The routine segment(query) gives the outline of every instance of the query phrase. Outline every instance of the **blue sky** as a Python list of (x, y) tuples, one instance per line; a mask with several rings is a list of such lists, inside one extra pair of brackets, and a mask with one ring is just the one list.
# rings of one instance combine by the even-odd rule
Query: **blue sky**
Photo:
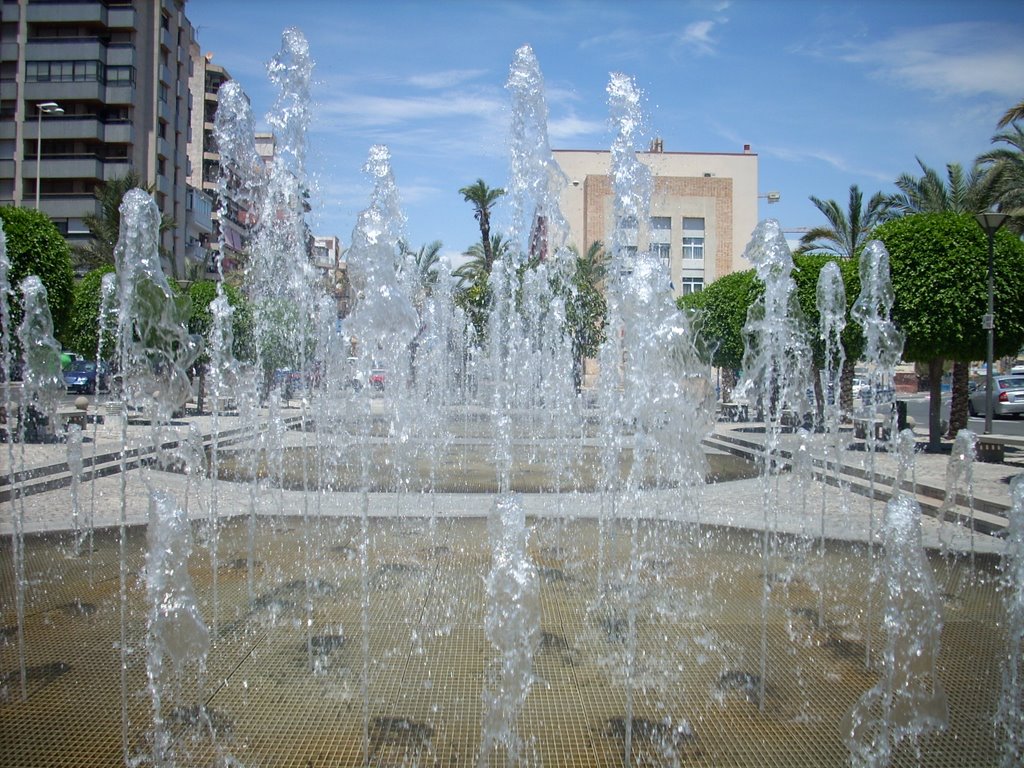
[(314, 61), (314, 116), (309, 137), (309, 166), (315, 191), (310, 223), (315, 233), (338, 235), (347, 246), (357, 213), (367, 205), (371, 182), (360, 172), (372, 144), (388, 144), (412, 246), (441, 239), (445, 252), (462, 252), (480, 237), (471, 209), (456, 190), (482, 177), (491, 187), (507, 184), (509, 98), (505, 84), (515, 49), (531, 44), (545, 77), (552, 148), (608, 149), (612, 136), (605, 89), (612, 71), (630, 75), (646, 96), (649, 137), (662, 136), (666, 151), (739, 152), (746, 143), (760, 156), (760, 190), (781, 192), (779, 204), (760, 203), (760, 218), (777, 218), (785, 229), (813, 226), (824, 222), (808, 196), (846, 201), (851, 183), (866, 193), (894, 191), (893, 181), (903, 172), (919, 172), (915, 157), (940, 170), (952, 161), (967, 165), (990, 148), (998, 117), (1024, 97), (1024, 3), (1019, 0), (895, 0), (859, 2), (744, 0), (534, 2), (349, 0), (189, 0), (186, 9), (203, 51), (211, 53), (248, 92), (260, 128), (277, 95), (266, 76), (266, 64), (281, 47), (281, 31), (294, 26), (306, 35)]

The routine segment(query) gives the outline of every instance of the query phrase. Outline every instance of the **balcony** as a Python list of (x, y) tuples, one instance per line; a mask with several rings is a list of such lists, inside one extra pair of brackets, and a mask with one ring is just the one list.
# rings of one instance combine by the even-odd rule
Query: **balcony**
[(48, 194), (44, 192), (41, 195), (41, 206), (50, 217), (61, 219), (65, 218), (72, 219), (80, 219), (90, 215), (97, 215), (99, 211), (99, 202), (93, 193), (73, 194)]
[(129, 122), (119, 122), (117, 123), (109, 123), (103, 126), (103, 132), (102, 141), (109, 143), (134, 144), (134, 133), (132, 124)]
[(103, 181), (109, 181), (122, 177), (128, 174), (132, 169), (132, 164), (128, 158), (115, 160), (106, 160), (103, 164)]
[[(72, 82), (35, 81), (26, 82), (24, 87), (25, 95), (25, 100), (30, 102), (55, 101), (59, 103), (65, 101), (110, 101), (106, 98), (108, 90), (103, 83), (96, 80), (90, 81)], [(131, 104), (130, 96), (122, 103)]]
[(36, 61), (106, 61), (106, 47), (97, 37), (82, 37), (80, 38), (53, 38), (29, 39), (26, 48), (26, 56)]
[(133, 104), (135, 91), (134, 85), (130, 84), (120, 84), (116, 85), (110, 85), (105, 88), (105, 100), (107, 104), (116, 105), (122, 104), (127, 105)]
[[(49, 156), (43, 155), (40, 175), (44, 179), (80, 179), (99, 180), (103, 179), (103, 164), (97, 156), (92, 155)], [(36, 160), (27, 158), (23, 164), (23, 178), (34, 180), (37, 176)]]
[(122, 45), (114, 45), (108, 46), (106, 56), (106, 64), (109, 66), (136, 66), (136, 52), (134, 46), (127, 44)]
[(60, 23), (72, 19), (85, 23), (94, 22), (107, 26), (107, 8), (102, 2), (75, 2), (57, 3), (32, 3), (27, 6), (26, 18), (29, 23)]
[(19, 48), (18, 43), (14, 42), (4, 42), (0, 44), (0, 60), (7, 61), (18, 61)]
[(109, 28), (135, 28), (135, 12), (133, 7), (129, 6), (118, 6), (107, 9), (107, 24)]

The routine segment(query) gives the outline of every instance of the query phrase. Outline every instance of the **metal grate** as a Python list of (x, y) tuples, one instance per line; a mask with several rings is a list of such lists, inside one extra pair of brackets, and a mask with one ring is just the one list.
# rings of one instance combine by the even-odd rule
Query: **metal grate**
[[(814, 550), (794, 546), (771, 562), (766, 698), (758, 701), (763, 568), (757, 534), (643, 522), (637, 531), (644, 556), (633, 590), (627, 587), (630, 526), (610, 525), (600, 561), (596, 521), (539, 524), (529, 546), (541, 586), (542, 618), (533, 670), (537, 679), (517, 724), (530, 758), (547, 765), (623, 765), (626, 725), (631, 722), (633, 764), (732, 766), (844, 766), (849, 761), (837, 724), (877, 677), (864, 667), (865, 560), (863, 546), (831, 544), (822, 564)], [(485, 519), (370, 521), (368, 634), (364, 637), (358, 521), (311, 521), (306, 536), (300, 518), (260, 518), (253, 562), (254, 601), (248, 595), (247, 520), (228, 521), (219, 532), (216, 636), (200, 694), (197, 670), (190, 670), (164, 709), (178, 765), (206, 765), (230, 755), (246, 765), (335, 766), (378, 765), (465, 765), (475, 762), (481, 739), (482, 692), (493, 675), (493, 652), (483, 632), (483, 580), (490, 562)], [(98, 532), (93, 556), (66, 557), (59, 536), (31, 537), (26, 541), (28, 699), (21, 702), (8, 542), (3, 545), (0, 729), (0, 763), (20, 766), (121, 765), (121, 729), (119, 564), (116, 531)], [(992, 730), (1005, 648), (1002, 599), (995, 585), (995, 563), (979, 556), (976, 574), (965, 562), (935, 557), (931, 564), (946, 606), (939, 671), (949, 699), (950, 728), (920, 741), (920, 759), (909, 744), (896, 754), (892, 765), (994, 765), (998, 754)], [(145, 670), (144, 531), (132, 529), (128, 541), (129, 741), (132, 758), (149, 754), (153, 724)], [(190, 569), (208, 625), (213, 617), (212, 563), (200, 523)], [(634, 595), (636, 638), (631, 721), (626, 718), (629, 593)], [(312, 627), (306, 632), (306, 594), (312, 599)], [(880, 626), (871, 637), (876, 652), (885, 642)], [(823, 593), (824, 622), (817, 620), (818, 592)], [(370, 672), (364, 700), (363, 666)]]

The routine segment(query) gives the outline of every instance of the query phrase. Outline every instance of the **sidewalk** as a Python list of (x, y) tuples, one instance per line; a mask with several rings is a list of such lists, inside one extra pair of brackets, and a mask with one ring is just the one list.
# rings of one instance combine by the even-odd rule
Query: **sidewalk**
[[(871, 531), (876, 533), (896, 476), (897, 458), (883, 450), (872, 457), (851, 432), (843, 432), (841, 465), (836, 488), (836, 468), (825, 466), (822, 435), (811, 435), (808, 446), (816, 474), (810, 488), (800, 488), (795, 473), (785, 471), (775, 496), (766, 500), (766, 484), (759, 479), (733, 481), (690, 491), (647, 491), (654, 501), (638, 514), (670, 514), (674, 519), (757, 529), (769, 524), (781, 531), (818, 535), (847, 540), (865, 540)], [(1009, 480), (1024, 472), (1024, 452), (1008, 450), (1004, 464), (973, 463), (973, 497), (959, 497), (955, 511), (941, 516), (950, 455), (919, 452), (915, 456), (913, 489), (909, 480), (903, 492), (914, 493), (922, 507), (923, 544), (997, 553), (1002, 551), (1001, 535), (1009, 508)], [(23, 507), (25, 532), (68, 531), (74, 526), (66, 444), (0, 444), (0, 499), (10, 500), (10, 458), (25, 490), (15, 496)], [(79, 524), (91, 518), (96, 528), (118, 525), (121, 517), (121, 419), (117, 416), (87, 425), (82, 453), (85, 466), (79, 492)], [(148, 490), (142, 474), (154, 485), (174, 492), (193, 518), (210, 513), (211, 481), (170, 472), (137, 472), (138, 464), (152, 445), (150, 426), (131, 421), (123, 427), (134, 452), (127, 457), (128, 474), (124, 479), (125, 521), (129, 524), (145, 523), (148, 513)], [(260, 494), (255, 502), (248, 486), (224, 481), (217, 483), (218, 515), (259, 514), (301, 514), (309, 505), (309, 497), (296, 490)], [(719, 422), (705, 443), (708, 449), (733, 453), (756, 459), (763, 454), (764, 424)], [(449, 516), (486, 516), (492, 497), (475, 494), (439, 494), (438, 514)], [(331, 493), (317, 498), (317, 515), (358, 515), (358, 493)], [(205, 414), (175, 421), (172, 425), (179, 441), (200, 436), (205, 447), (210, 448), (213, 416)], [(559, 505), (565, 515), (588, 517), (598, 514), (595, 494), (568, 494)], [(219, 444), (250, 439), (237, 416), (218, 416)], [(522, 494), (528, 515), (550, 516), (551, 494)], [(387, 517), (398, 507), (392, 494), (373, 494), (370, 515)], [(799, 435), (789, 431), (780, 436), (778, 458), (786, 464), (799, 449)], [(0, 534), (7, 535), (14, 529), (11, 504), (0, 518)], [(283, 408), (282, 415), (291, 427), (301, 420), (298, 407)], [(772, 520), (765, 514), (766, 504), (772, 506)], [(974, 519), (974, 535), (967, 525)]]

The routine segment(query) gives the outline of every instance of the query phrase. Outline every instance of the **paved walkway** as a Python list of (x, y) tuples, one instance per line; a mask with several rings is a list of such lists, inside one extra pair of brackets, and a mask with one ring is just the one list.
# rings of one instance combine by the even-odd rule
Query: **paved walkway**
[[(95, 465), (96, 478), (79, 483), (76, 523), (65, 443), (0, 445), (0, 527), (0, 534), (11, 534), (15, 515), (23, 515), (25, 532), (68, 531), (91, 522), (97, 527), (118, 525), (123, 511), (127, 524), (146, 522), (150, 487), (171, 490), (193, 518), (210, 515), (214, 502), (219, 516), (244, 514), (359, 515), (362, 497), (357, 493), (304, 494), (300, 491), (263, 490), (254, 494), (248, 485), (220, 481), (215, 487), (205, 478), (138, 468), (139, 455), (151, 449), (153, 438), (150, 426), (100, 414), (106, 418), (86, 426), (83, 453), (86, 477)], [(645, 492), (637, 513), (712, 524), (759, 529), (767, 525), (782, 531), (849, 540), (866, 540), (871, 530), (876, 534), (897, 473), (896, 457), (884, 451), (871, 455), (849, 430), (841, 432), (841, 466), (827, 465), (823, 435), (810, 435), (804, 453), (814, 459), (768, 483), (760, 478), (708, 485), (692, 490)], [(1024, 452), (1010, 450), (1002, 464), (972, 463), (973, 494), (959, 496), (954, 509), (943, 511), (950, 455), (916, 452), (913, 473), (902, 492), (915, 494), (923, 508), (922, 529), (924, 546), (999, 553), (1002, 549), (1001, 530), (1005, 527), (1009, 506), (1009, 480), (1024, 472)], [(719, 422), (706, 443), (710, 450), (726, 451), (752, 457), (763, 456), (764, 424)], [(436, 494), (432, 512), (444, 516), (482, 516), (488, 513), (493, 497), (488, 494)], [(209, 445), (214, 419), (209, 414), (178, 420), (160, 438), (168, 444), (189, 439)], [(601, 512), (600, 494), (566, 494), (558, 507), (568, 516), (595, 516)], [(370, 515), (400, 515), (408, 501), (389, 494), (371, 494)], [(551, 494), (525, 494), (521, 497), (529, 515), (550, 515), (554, 506)], [(236, 416), (221, 416), (217, 419), (222, 441), (250, 439)], [(791, 432), (781, 435), (777, 457), (791, 469), (790, 457), (800, 454), (800, 435)], [(10, 503), (11, 466), (27, 491), (15, 495), (16, 503)], [(120, 473), (122, 436), (128, 437), (127, 473)], [(296, 406), (282, 410), (283, 419), (297, 424), (301, 413)], [(301, 433), (291, 432), (290, 440), (297, 443)]]

